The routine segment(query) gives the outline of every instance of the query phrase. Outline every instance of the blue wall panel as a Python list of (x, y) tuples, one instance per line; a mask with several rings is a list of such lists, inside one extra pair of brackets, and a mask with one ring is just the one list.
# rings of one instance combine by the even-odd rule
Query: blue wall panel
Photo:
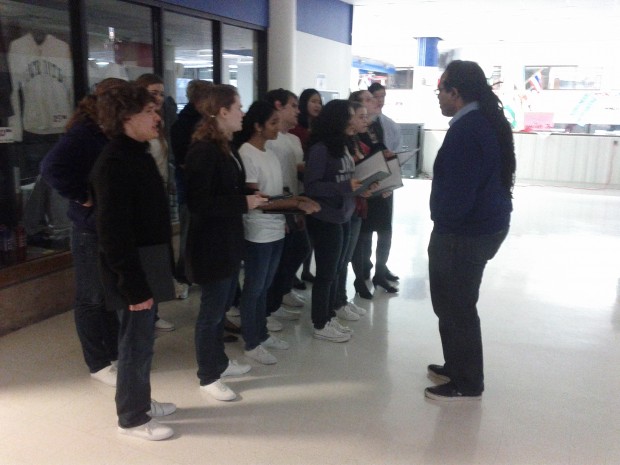
[(208, 13), (241, 21), (263, 27), (268, 27), (269, 21), (269, 0), (166, 0), (167, 3), (175, 5), (189, 8)]
[(303, 32), (346, 44), (351, 45), (351, 41), (353, 12), (353, 6), (342, 2), (338, 0), (297, 0), (297, 30)]

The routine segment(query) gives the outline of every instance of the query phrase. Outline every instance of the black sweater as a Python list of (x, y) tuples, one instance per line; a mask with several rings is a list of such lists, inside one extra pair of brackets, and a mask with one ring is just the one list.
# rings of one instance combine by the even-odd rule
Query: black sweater
[(117, 278), (117, 288), (130, 304), (137, 304), (145, 301), (152, 297), (152, 293), (147, 283), (141, 264), (138, 251), (138, 247), (161, 244), (171, 244), (171, 227), (169, 217), (168, 201), (161, 176), (151, 155), (147, 151), (149, 143), (142, 143), (124, 135), (111, 140), (98, 159), (91, 174), (93, 193), (97, 215), (97, 232), (99, 237), (101, 265), (111, 271)]
[(188, 278), (193, 282), (202, 284), (227, 278), (239, 271), (244, 249), (244, 231), (242, 215), (248, 211), (245, 195), (250, 193), (245, 186), (245, 172), (239, 155), (234, 150), (232, 156), (223, 152), (217, 145), (209, 141), (198, 141), (191, 145), (186, 157), (187, 203), (190, 214), (190, 221), (186, 249), (187, 268)]

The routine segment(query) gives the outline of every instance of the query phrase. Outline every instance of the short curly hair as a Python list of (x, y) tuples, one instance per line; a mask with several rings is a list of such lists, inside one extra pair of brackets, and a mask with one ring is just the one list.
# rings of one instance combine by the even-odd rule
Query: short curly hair
[(116, 86), (97, 98), (97, 107), (98, 121), (104, 133), (110, 138), (116, 137), (124, 133), (124, 124), (130, 117), (141, 112), (150, 103), (155, 103), (155, 99), (145, 88), (140, 86), (134, 82), (128, 82), (124, 84)]

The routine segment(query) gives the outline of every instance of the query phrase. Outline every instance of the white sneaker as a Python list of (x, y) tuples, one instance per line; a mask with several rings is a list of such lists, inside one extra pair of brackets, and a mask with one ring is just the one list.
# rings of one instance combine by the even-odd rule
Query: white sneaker
[(266, 319), (267, 321), (266, 326), (268, 330), (274, 332), (280, 331), (284, 328), (283, 327), (282, 323), (272, 316), (268, 316)]
[(117, 369), (112, 365), (110, 365), (94, 373), (91, 373), (90, 376), (94, 379), (112, 387), (116, 387), (117, 375)]
[(151, 419), (148, 423), (132, 428), (126, 428), (118, 427), (118, 432), (122, 434), (148, 440), (155, 441), (167, 439), (174, 434), (172, 428), (162, 424), (153, 419)]
[(245, 374), (251, 370), (251, 366), (246, 364), (240, 364), (235, 360), (229, 360), (229, 364), (225, 371), (221, 375), (221, 377), (230, 376), (239, 376)]
[(237, 397), (234, 391), (225, 384), (218, 380), (216, 381), (207, 385), (200, 386), (201, 390), (206, 392), (210, 395), (215, 399), (221, 401), (229, 401), (233, 400)]
[(313, 337), (319, 339), (326, 340), (332, 342), (346, 342), (350, 340), (351, 336), (350, 334), (345, 334), (337, 330), (335, 326), (330, 323), (332, 322), (327, 322), (323, 329), (314, 329)]
[(174, 324), (163, 319), (159, 318), (155, 323), (155, 329), (161, 331), (171, 331), (175, 330), (175, 326)]
[(151, 398), (151, 409), (146, 413), (152, 417), (160, 417), (169, 415), (175, 412), (177, 408), (174, 403), (162, 403), (158, 402)]
[(345, 305), (335, 311), (336, 314), (338, 318), (349, 321), (357, 321), (361, 318), (360, 317), (357, 313), (353, 312), (348, 306), (349, 305)]
[(240, 312), (239, 308), (235, 306), (231, 306), (229, 310), (225, 314), (229, 317), (240, 317)]
[(248, 357), (261, 363), (267, 365), (276, 364), (277, 360), (272, 354), (261, 345), (259, 344), (257, 347), (249, 351), (245, 351), (244, 354)]
[(290, 347), (289, 343), (285, 341), (274, 336), (270, 335), (268, 339), (262, 342), (261, 345), (266, 348), (276, 349), (281, 350), (286, 350)]
[(175, 294), (177, 299), (181, 299), (183, 300), (188, 298), (189, 296), (189, 286), (188, 284), (179, 282), (175, 280), (174, 283), (175, 290)]
[(333, 317), (330, 321), (331, 326), (335, 327), (335, 329), (344, 334), (348, 334), (352, 335), (355, 331), (347, 326), (343, 325), (339, 322), (339, 321), (337, 317)]
[(348, 308), (352, 311), (360, 316), (363, 316), (367, 314), (367, 310), (355, 304), (355, 303), (351, 301), (347, 303)]
[(292, 293), (287, 293), (289, 294), (284, 295), (282, 300), (282, 304), (292, 307), (303, 307), (304, 305), (304, 301), (303, 301), (296, 296), (296, 295)]
[(283, 307), (279, 307), (278, 309), (271, 314), (271, 316), (279, 318), (285, 320), (296, 320), (300, 319), (301, 315), (301, 312), (286, 309)]

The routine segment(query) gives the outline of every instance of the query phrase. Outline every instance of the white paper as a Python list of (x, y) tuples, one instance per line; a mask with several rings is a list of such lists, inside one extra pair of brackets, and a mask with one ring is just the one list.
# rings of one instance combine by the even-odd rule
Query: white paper
[(377, 173), (382, 172), (389, 175), (390, 172), (387, 164), (382, 152), (379, 151), (364, 158), (356, 164), (354, 178), (363, 183), (364, 181)]

